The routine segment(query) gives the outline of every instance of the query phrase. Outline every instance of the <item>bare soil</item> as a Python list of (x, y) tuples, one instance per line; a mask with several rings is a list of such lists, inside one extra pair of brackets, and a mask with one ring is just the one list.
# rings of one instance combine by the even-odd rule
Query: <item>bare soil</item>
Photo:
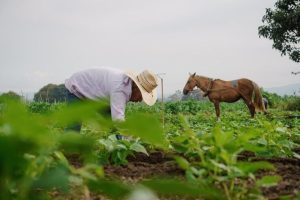
[[(105, 166), (105, 173), (109, 176), (121, 178), (122, 180), (134, 183), (138, 181), (146, 178), (159, 176), (170, 177), (184, 177), (184, 171), (178, 167), (174, 161), (161, 152), (154, 152), (149, 155), (149, 157), (143, 154), (137, 154), (133, 157), (130, 157), (128, 165), (124, 166), (112, 166), (114, 165)], [(300, 159), (294, 158), (278, 158), (264, 159), (255, 157), (251, 154), (246, 153), (246, 154), (242, 156), (249, 158), (250, 156), (252, 161), (267, 161), (273, 164), (276, 170), (274, 171), (263, 170), (259, 171), (256, 175), (257, 179), (267, 175), (278, 175), (282, 177), (282, 179), (278, 185), (266, 188), (262, 188), (263, 195), (268, 199), (273, 200), (278, 199), (284, 196), (291, 197), (295, 197), (296, 193), (300, 191)], [(299, 153), (299, 149), (295, 150)]]
[(118, 177), (122, 179), (130, 180), (136, 182), (145, 178), (154, 177), (163, 177), (161, 176), (167, 177), (182, 176), (184, 175), (184, 171), (178, 167), (176, 163), (171, 159), (167, 157), (161, 152), (154, 152), (148, 156), (144, 154), (138, 153), (128, 158), (129, 163), (125, 166), (116, 166), (110, 165), (104, 167), (105, 173), (109, 176)]
[[(128, 164), (124, 166), (107, 165), (104, 168), (106, 176), (111, 177), (118, 178), (128, 183), (135, 183), (144, 179), (156, 177), (184, 177), (184, 170), (180, 169), (174, 161), (174, 160), (161, 152), (153, 152), (148, 156), (142, 153), (138, 153), (128, 158)], [(244, 152), (240, 155), (240, 160), (264, 161), (268, 161), (274, 165), (275, 169), (274, 171), (268, 170), (260, 170), (256, 175), (257, 179), (267, 175), (280, 175), (282, 178), (278, 185), (262, 189), (263, 194), (267, 199), (274, 200), (280, 199), (280, 197), (287, 197), (296, 198), (297, 192), (300, 192), (300, 159), (294, 158), (270, 158), (268, 159), (255, 157), (252, 153)], [(78, 158), (78, 155), (73, 155), (68, 157), (69, 162), (76, 167), (81, 167), (82, 163)], [(105, 199), (105, 198), (98, 196), (91, 198), (94, 199)], [(300, 149), (296, 149), (295, 152), (300, 153)], [(173, 199), (172, 197), (167, 199)]]

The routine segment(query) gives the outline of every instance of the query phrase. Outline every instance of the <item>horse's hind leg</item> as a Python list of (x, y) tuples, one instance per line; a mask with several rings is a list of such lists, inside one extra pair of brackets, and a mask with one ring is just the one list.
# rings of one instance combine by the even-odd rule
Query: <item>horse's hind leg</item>
[(254, 118), (255, 112), (255, 107), (253, 103), (254, 102), (250, 102), (248, 107), (250, 111), (251, 117)]
[(219, 102), (213, 102), (215, 107), (216, 115), (217, 117), (217, 121), (220, 121), (220, 109)]
[(252, 118), (254, 118), (255, 112), (255, 107), (253, 102), (252, 101), (248, 101), (244, 100), (250, 112)]
[(249, 110), (252, 118), (254, 118), (255, 112), (255, 106), (253, 100), (252, 102), (251, 94), (245, 94), (239, 93), (241, 94), (241, 98), (243, 99)]

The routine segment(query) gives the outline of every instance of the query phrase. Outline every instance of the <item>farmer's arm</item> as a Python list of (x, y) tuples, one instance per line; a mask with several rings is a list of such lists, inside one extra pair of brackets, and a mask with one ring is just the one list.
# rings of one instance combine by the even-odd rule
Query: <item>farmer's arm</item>
[(127, 100), (126, 99), (126, 95), (124, 92), (120, 91), (115, 91), (110, 94), (110, 98), (111, 116), (113, 121), (124, 121), (125, 119), (125, 112)]

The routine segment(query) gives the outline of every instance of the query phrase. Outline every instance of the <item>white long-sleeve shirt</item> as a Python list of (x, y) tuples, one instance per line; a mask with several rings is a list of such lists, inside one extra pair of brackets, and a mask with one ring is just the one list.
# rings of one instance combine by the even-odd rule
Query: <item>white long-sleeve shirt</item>
[(126, 104), (129, 100), (131, 96), (132, 88), (132, 81), (123, 71), (112, 68), (104, 67), (100, 67), (96, 68), (80, 71), (74, 74), (68, 79), (65, 81), (65, 85), (68, 90), (75, 95), (80, 98), (86, 98), (90, 99), (95, 100), (103, 98), (110, 98), (111, 115), (113, 120), (125, 120), (125, 112)]

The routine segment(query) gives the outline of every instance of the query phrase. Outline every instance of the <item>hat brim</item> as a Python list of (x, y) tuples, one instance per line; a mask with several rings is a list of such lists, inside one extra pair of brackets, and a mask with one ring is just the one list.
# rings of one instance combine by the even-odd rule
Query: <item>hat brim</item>
[(134, 71), (128, 70), (124, 73), (131, 79), (133, 80), (138, 87), (142, 95), (143, 101), (144, 102), (148, 105), (151, 106), (155, 104), (157, 99), (157, 88), (153, 89), (154, 90), (150, 93), (147, 92), (142, 86), (137, 79), (137, 75)]

